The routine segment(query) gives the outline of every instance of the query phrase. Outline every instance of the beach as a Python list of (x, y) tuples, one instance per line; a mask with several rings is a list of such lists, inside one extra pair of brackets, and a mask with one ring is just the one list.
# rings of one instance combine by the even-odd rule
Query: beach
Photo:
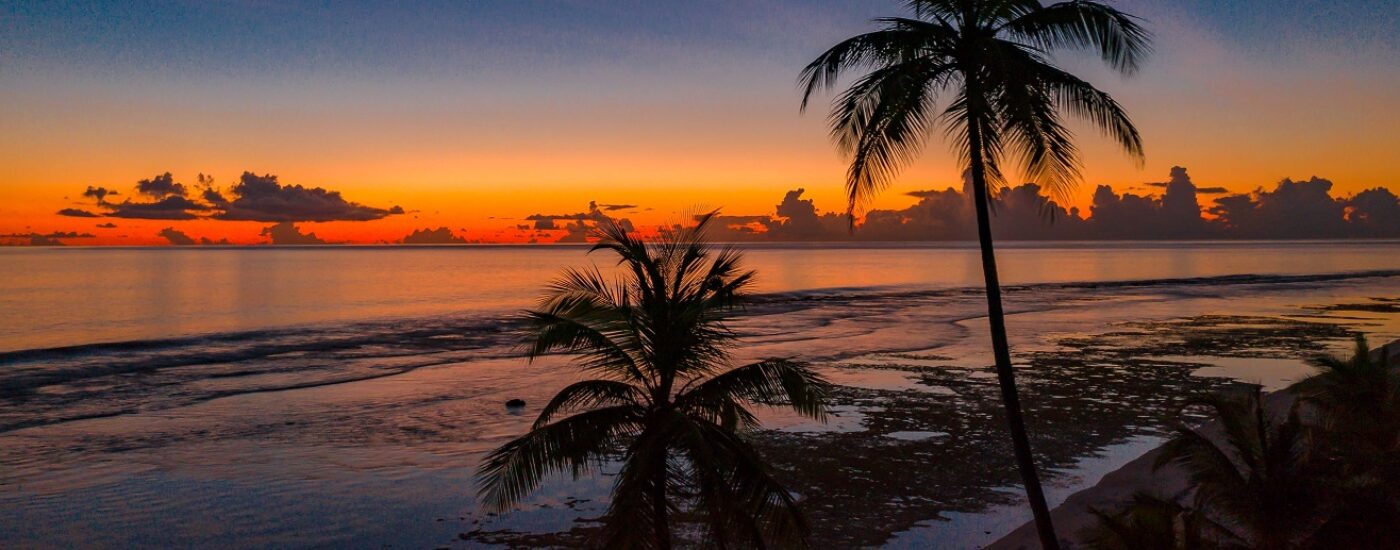
[[(212, 272), (249, 285), (286, 284), (323, 288), (324, 303), (349, 301), (349, 311), (317, 309), (319, 302), (255, 304), (262, 321), (249, 321), (248, 311), (209, 305), (238, 304), (226, 285), (204, 289), (206, 325), (180, 330), (112, 325), (110, 338), (85, 338), (84, 316), (35, 318), (33, 338), (9, 324), (0, 365), (0, 511), (0, 528), (17, 547), (106, 546), (452, 547), (569, 545), (587, 541), (605, 507), (614, 467), (582, 480), (554, 479), (510, 513), (487, 514), (474, 499), (473, 470), (485, 452), (525, 430), (538, 406), (579, 375), (558, 355), (528, 364), (521, 356), (512, 319), (534, 299), (529, 289), (487, 300), (469, 277), (497, 277), (543, 285), (561, 266), (587, 261), (582, 249), (563, 247), (490, 264), (524, 266), (428, 280), (379, 303), (355, 302), (360, 290), (377, 284), (372, 273), (352, 271), (340, 279), (279, 263), (275, 249), (164, 261), (255, 264), (253, 275)], [(749, 251), (765, 287), (732, 323), (742, 337), (739, 361), (776, 356), (808, 361), (837, 385), (832, 418), (825, 425), (770, 411), (753, 440), (811, 517), (813, 542), (821, 545), (970, 548), (993, 543), (1027, 520), (990, 367), (983, 302), (972, 249), (932, 247), (866, 251), (848, 248), (782, 247)], [(1186, 397), (1246, 382), (1279, 390), (1308, 373), (1303, 360), (1320, 353), (1345, 353), (1355, 332), (1379, 342), (1400, 338), (1400, 272), (1394, 243), (1163, 246), (1151, 245), (1007, 247), (1007, 318), (1032, 440), (1054, 507), (1158, 445)], [(132, 291), (131, 304), (194, 310), (200, 286), (168, 281), (162, 289)], [(426, 249), (405, 263), (444, 273), (456, 262), (488, 264), (458, 249)], [(128, 310), (95, 312), (103, 327), (135, 314)], [(506, 410), (508, 399), (526, 400), (524, 412)], [(140, 299), (162, 293), (173, 296), (163, 305)], [(52, 327), (68, 327), (76, 337), (55, 338)]]

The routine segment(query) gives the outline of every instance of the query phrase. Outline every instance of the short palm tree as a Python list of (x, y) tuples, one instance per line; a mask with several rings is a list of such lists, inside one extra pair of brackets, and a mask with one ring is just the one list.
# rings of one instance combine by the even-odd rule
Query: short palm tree
[(1318, 372), (1299, 386), (1300, 398), (1318, 413), (1323, 450), (1332, 461), (1334, 478), (1345, 481), (1339, 510), (1317, 535), (1332, 547), (1400, 547), (1400, 372), (1390, 363), (1386, 347), (1377, 354), (1371, 352), (1364, 336), (1358, 336), (1352, 358), (1320, 357), (1311, 362)]
[(1329, 432), (1347, 436), (1352, 440), (1348, 446), (1358, 450), (1374, 451), (1393, 450), (1400, 446), (1400, 372), (1390, 365), (1384, 349), (1373, 356), (1364, 336), (1357, 336), (1353, 356), (1348, 359), (1326, 356), (1316, 358), (1310, 362), (1318, 372), (1302, 384), (1303, 399), (1319, 408), (1325, 416)]
[(835, 100), (830, 117), (834, 141), (852, 159), (846, 181), (853, 227), (855, 211), (891, 180), (900, 168), (915, 157), (933, 129), (941, 124), (970, 174), (977, 217), (995, 362), (1008, 416), (1017, 461), (1044, 547), (1058, 547), (1036, 472), (1019, 405), (1005, 329), (989, 216), (989, 204), (993, 191), (1004, 184), (1002, 161), (1009, 155), (1019, 161), (1027, 176), (1062, 198), (1079, 178), (1079, 163), (1071, 132), (1064, 124), (1065, 113), (1084, 119), (1118, 142), (1127, 153), (1141, 160), (1143, 147), (1138, 132), (1118, 103), (1108, 94), (1056, 66), (1049, 57), (1060, 49), (1093, 49), (1111, 67), (1125, 74), (1133, 73), (1149, 51), (1149, 35), (1135, 18), (1097, 1), (1073, 0), (1045, 5), (1036, 0), (908, 0), (913, 16), (878, 19), (881, 28), (843, 41), (822, 54), (802, 71), (804, 111), (816, 91), (834, 88), (849, 71), (869, 71)]
[(1202, 535), (1205, 531), (1205, 521), (1198, 512), (1182, 505), (1174, 500), (1137, 492), (1122, 509), (1109, 512), (1091, 508), (1090, 513), (1096, 518), (1096, 524), (1088, 528), (1080, 536), (1087, 547), (1096, 550), (1194, 550), (1219, 546), (1210, 544)]
[(538, 309), (527, 313), (531, 360), (550, 351), (576, 354), (576, 366), (597, 377), (564, 387), (540, 412), (530, 432), (492, 451), (478, 473), (483, 501), (494, 509), (510, 508), (551, 473), (568, 472), (577, 478), (616, 458), (621, 464), (605, 521), (603, 542), (610, 548), (670, 548), (672, 518), (683, 511), (699, 517), (713, 546), (804, 546), (806, 525), (791, 495), (778, 483), (743, 434), (757, 423), (751, 405), (782, 405), (810, 418), (823, 419), (829, 384), (803, 364), (775, 358), (731, 369), (729, 351), (736, 337), (724, 322), (741, 300), (755, 273), (740, 268), (740, 254), (732, 249), (712, 250), (702, 237), (713, 215), (702, 216), (696, 227), (668, 232), (658, 239), (646, 242), (616, 224), (603, 223), (595, 250), (617, 254), (621, 275), (614, 281), (597, 269), (571, 270), (555, 282)]
[(1310, 431), (1301, 421), (1296, 403), (1282, 423), (1271, 420), (1263, 405), (1258, 387), (1240, 397), (1215, 396), (1200, 400), (1197, 404), (1205, 407), (1214, 423), (1206, 427), (1181, 427), (1162, 448), (1154, 466), (1175, 465), (1185, 470), (1193, 495), (1193, 506), (1215, 533), (1227, 533), (1228, 537), (1214, 536), (1216, 542), (1241, 542), (1248, 548), (1282, 549), (1307, 547), (1313, 535), (1326, 518), (1330, 481), (1314, 457)]

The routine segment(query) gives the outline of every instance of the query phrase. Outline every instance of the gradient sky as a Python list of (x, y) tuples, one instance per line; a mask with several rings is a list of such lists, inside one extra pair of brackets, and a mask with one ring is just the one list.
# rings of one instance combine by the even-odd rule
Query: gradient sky
[[(118, 228), (96, 229), (97, 220), (56, 216), (60, 208), (77, 207), (85, 186), (104, 186), (128, 193), (136, 181), (168, 171), (190, 185), (201, 172), (228, 186), (245, 170), (278, 175), (282, 182), (338, 190), (351, 201), (382, 208), (400, 205), (410, 213), (374, 221), (302, 224), (327, 240), (360, 242), (393, 241), (418, 228), (446, 226), (471, 239), (520, 240), (529, 236), (513, 229), (527, 214), (583, 212), (590, 201), (640, 205), (626, 216), (641, 224), (673, 222), (701, 209), (723, 207), (728, 214), (769, 214), (787, 190), (803, 187), (821, 210), (841, 210), (844, 162), (827, 140), (822, 110), (798, 116), (797, 71), (838, 39), (870, 29), (869, 18), (903, 13), (894, 0), (556, 1), (329, 2), (172, 0), (111, 2), (11, 1), (0, 4), (0, 234), (76, 231), (98, 235), (72, 244), (159, 244), (158, 230), (169, 225), (193, 235), (260, 243), (261, 222), (113, 220)], [(1113, 94), (1131, 111), (1146, 139), (1148, 162), (1139, 168), (1089, 131), (1080, 133), (1087, 178), (1074, 199), (1083, 208), (1096, 183), (1122, 189), (1164, 179), (1172, 165), (1187, 166), (1197, 184), (1246, 191), (1287, 178), (1327, 177), (1339, 195), (1398, 183), (1395, 151), (1400, 150), (1400, 4), (1390, 0), (1133, 0), (1113, 3), (1148, 20), (1158, 51), (1139, 76), (1125, 81), (1074, 55), (1059, 60)], [(914, 202), (905, 191), (956, 185), (959, 171), (945, 145), (937, 141), (875, 205), (898, 208)]]

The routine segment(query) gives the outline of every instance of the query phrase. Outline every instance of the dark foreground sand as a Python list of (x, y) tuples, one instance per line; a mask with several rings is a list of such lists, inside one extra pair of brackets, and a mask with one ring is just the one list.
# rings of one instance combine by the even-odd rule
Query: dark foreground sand
[[(1144, 491), (1159, 495), (1185, 498), (1187, 490), (1185, 473), (1178, 468), (1170, 465), (1154, 471), (1153, 465), (1160, 452), (1159, 448), (1151, 451), (1103, 477), (1098, 484), (1074, 494), (1052, 511), (1053, 521), (1064, 546), (1072, 548), (1081, 545), (1079, 534), (1096, 522), (1090, 509), (1111, 510), (1127, 502), (1136, 492)], [(1006, 550), (1035, 549), (1040, 547), (1034, 524), (1027, 522), (986, 548), (990, 550)], [(1291, 406), (1294, 396), (1292, 387), (1265, 396), (1265, 406), (1272, 412), (1279, 414)], [(1388, 352), (1392, 362), (1400, 360), (1400, 339), (1373, 351), (1377, 357), (1384, 350)]]

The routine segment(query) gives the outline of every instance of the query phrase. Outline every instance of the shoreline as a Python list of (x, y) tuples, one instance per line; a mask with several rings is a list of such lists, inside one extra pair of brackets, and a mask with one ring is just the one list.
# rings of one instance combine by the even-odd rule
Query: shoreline
[[(1142, 490), (1179, 499), (1188, 489), (1185, 474), (1172, 464), (1159, 469), (1152, 468), (1161, 450), (1160, 445), (1105, 475), (1096, 484), (1072, 494), (1063, 502), (1051, 510), (1052, 519), (1062, 544), (1067, 548), (1080, 547), (1079, 532), (1095, 523), (1094, 516), (1090, 513), (1090, 509), (1109, 510), (1128, 501), (1136, 493)], [(1027, 521), (987, 546), (986, 550), (1032, 550), (1041, 547), (1033, 521)], [(1264, 396), (1264, 405), (1270, 411), (1281, 411), (1290, 406), (1294, 398), (1294, 390), (1301, 381), (1284, 389), (1268, 393)], [(1371, 350), (1373, 357), (1387, 350), (1392, 363), (1400, 359), (1400, 338)]]

